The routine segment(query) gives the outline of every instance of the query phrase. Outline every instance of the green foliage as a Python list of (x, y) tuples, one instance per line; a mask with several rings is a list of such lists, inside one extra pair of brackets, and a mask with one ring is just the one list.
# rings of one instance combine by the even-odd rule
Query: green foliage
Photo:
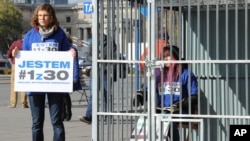
[(17, 7), (16, 7), (8, 0), (0, 0), (0, 51), (3, 51), (1, 52), (6, 53), (10, 44), (15, 40), (20, 37), (20, 35), (22, 31), (22, 24), (21, 26), (22, 18), (22, 14)]

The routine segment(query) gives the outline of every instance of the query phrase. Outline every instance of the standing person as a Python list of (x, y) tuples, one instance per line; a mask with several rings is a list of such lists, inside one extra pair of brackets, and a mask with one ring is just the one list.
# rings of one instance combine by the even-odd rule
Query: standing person
[[(56, 15), (55, 11), (50, 4), (44, 3), (46, 4), (41, 4), (37, 6), (33, 14), (31, 22), (32, 29), (27, 32), (24, 38), (23, 45), (23, 50), (28, 51), (69, 51), (74, 58), (76, 52), (71, 48), (71, 44), (70, 44), (64, 31), (59, 25)], [(53, 92), (27, 92), (29, 99), (32, 118), (32, 141), (44, 141), (44, 135), (43, 130), (45, 115), (45, 98), (47, 94), (51, 123), (53, 127), (54, 134), (53, 141), (65, 141), (65, 131), (63, 122), (61, 117), (62, 109), (63, 97), (65, 93)], [(45, 49), (44, 43), (48, 43), (45, 45), (51, 49)], [(15, 56), (17, 52), (15, 49), (14, 56)]]
[[(109, 70), (107, 70), (107, 64), (104, 64), (103, 68), (104, 68), (103, 76), (102, 80), (103, 84), (103, 99), (104, 97), (103, 106), (103, 111), (107, 113), (109, 106), (107, 105), (111, 105), (112, 101), (107, 98), (112, 99), (112, 95), (109, 93), (111, 92), (110, 90), (112, 86), (112, 79), (109, 79)], [(109, 59), (116, 59), (117, 51), (117, 46), (114, 40), (109, 39), (111, 40), (106, 39), (109, 37), (105, 34), (103, 34), (103, 53), (100, 53), (99, 56), (106, 60)], [(92, 120), (92, 80), (90, 75), (90, 95), (87, 110), (85, 114), (85, 116), (79, 116), (79, 120), (86, 123), (91, 124)], [(92, 44), (91, 42), (89, 49), (89, 54), (87, 58), (91, 63), (92, 61)], [(109, 44), (111, 45), (109, 49), (108, 47), (108, 41), (112, 42)], [(109, 56), (112, 58), (108, 58), (108, 54), (113, 54)], [(101, 76), (102, 72), (100, 72), (99, 76)], [(108, 82), (110, 87), (108, 88)], [(114, 72), (116, 70), (115, 68)], [(100, 48), (99, 50), (101, 50)]]
[[(92, 120), (92, 72), (90, 69), (90, 84), (89, 82), (90, 86), (90, 95), (88, 101), (87, 112), (86, 110), (85, 116), (79, 116), (79, 120), (88, 124), (91, 124)], [(87, 58), (88, 61), (92, 63), (92, 42), (90, 42), (89, 48), (89, 52), (86, 58)]]
[[(14, 89), (14, 82), (15, 66), (15, 58), (12, 54), (12, 52), (16, 47), (19, 50), (23, 49), (22, 48), (23, 39), (26, 32), (23, 32), (21, 36), (22, 39), (17, 40), (13, 42), (8, 50), (7, 55), (7, 56), (10, 60), (11, 64), (11, 80), (10, 78), (11, 84), (11, 89), (10, 93), (11, 91), (10, 98), (10, 105), (7, 107), (11, 108), (15, 108), (17, 104), (18, 94), (18, 92), (15, 92)], [(21, 102), (22, 108), (29, 108), (27, 100), (27, 96), (25, 92), (21, 92)]]
[[(194, 113), (195, 105), (197, 105), (198, 89), (198, 83), (196, 78), (192, 71), (188, 69), (187, 64), (181, 64), (183, 65), (172, 63), (164, 63), (163, 70), (157, 69), (155, 73), (156, 79), (156, 90), (157, 110), (156, 108), (157, 113), (167, 114), (170, 113), (180, 113), (180, 102), (181, 104), (182, 113), (186, 114), (190, 113), (188, 108), (189, 104), (189, 96), (191, 103), (191, 113)], [(179, 47), (172, 45), (167, 46), (163, 47), (163, 61), (173, 61), (180, 60), (179, 53)], [(176, 122), (175, 123), (171, 123), (173, 131), (173, 136), (172, 141), (179, 141), (179, 135), (178, 126)], [(142, 91), (137, 94), (137, 102), (133, 101), (133, 104), (138, 106), (139, 104), (143, 105), (143, 99), (144, 93), (143, 95)], [(171, 139), (171, 133), (169, 130), (168, 135)]]

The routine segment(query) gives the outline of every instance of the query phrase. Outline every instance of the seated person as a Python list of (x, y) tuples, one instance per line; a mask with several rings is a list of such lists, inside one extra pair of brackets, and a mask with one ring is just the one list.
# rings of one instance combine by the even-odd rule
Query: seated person
[[(172, 63), (166, 62), (168, 63), (164, 63), (163, 69), (156, 69), (155, 73), (156, 79), (156, 90), (157, 110), (156, 108), (157, 113), (161, 113), (165, 114), (170, 113), (179, 113), (180, 106), (180, 102), (181, 104), (182, 113), (188, 114), (189, 113), (188, 109), (189, 101), (191, 98), (191, 112), (193, 112), (194, 108), (197, 103), (198, 89), (198, 83), (196, 78), (192, 71), (188, 70), (187, 64), (182, 64)], [(171, 61), (180, 60), (179, 53), (179, 47), (172, 45), (168, 45), (163, 48), (163, 60), (166, 61), (173, 60)], [(139, 104), (143, 105), (144, 95), (142, 91), (138, 91), (136, 100), (136, 102), (134, 98), (133, 104), (138, 106)], [(173, 123), (173, 141), (179, 141), (179, 133), (177, 127), (177, 123)], [(168, 135), (170, 138), (170, 131)]]

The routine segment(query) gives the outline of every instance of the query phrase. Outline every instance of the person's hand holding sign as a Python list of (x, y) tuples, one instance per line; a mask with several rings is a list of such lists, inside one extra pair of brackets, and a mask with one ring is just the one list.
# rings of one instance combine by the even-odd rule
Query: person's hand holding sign
[(19, 50), (16, 46), (12, 51), (12, 55), (14, 58)]
[(72, 48), (69, 50), (73, 58), (74, 57), (76, 56), (76, 51)]

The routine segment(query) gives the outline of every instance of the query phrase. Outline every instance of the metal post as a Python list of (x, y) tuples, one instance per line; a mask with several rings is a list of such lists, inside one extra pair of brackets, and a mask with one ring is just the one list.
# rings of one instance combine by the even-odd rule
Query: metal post
[[(155, 39), (156, 39), (155, 35), (156, 25), (155, 27), (156, 19), (156, 9), (155, 11), (156, 6), (155, 1), (149, 0), (148, 0), (149, 16), (149, 23), (148, 30), (150, 34), (148, 34), (149, 48), (149, 56), (150, 60), (153, 60), (155, 57)], [(156, 138), (156, 133), (154, 132), (156, 128), (155, 115), (155, 98), (156, 96), (154, 95), (155, 91), (155, 77), (151, 77), (150, 81), (147, 83), (150, 83), (151, 84), (148, 91), (149, 91), (152, 93), (149, 97), (148, 101), (148, 105), (149, 113), (148, 111), (149, 122), (148, 129), (152, 129), (149, 132), (149, 140), (155, 140)], [(155, 69), (153, 68), (149, 68), (152, 75), (153, 74), (155, 73)], [(149, 77), (151, 76), (146, 76)]]
[[(141, 22), (138, 15), (137, 15), (137, 19), (135, 21), (134, 19), (135, 33), (135, 56), (136, 60), (137, 60), (141, 59), (139, 58), (140, 52), (140, 28)], [(140, 88), (140, 77), (139, 68), (139, 64), (137, 63), (135, 68), (136, 84), (136, 89), (139, 90)], [(139, 7), (138, 9), (138, 13), (139, 15)]]
[[(92, 135), (92, 141), (97, 141), (98, 137), (97, 122), (97, 96), (98, 90), (97, 85), (92, 85), (92, 94), (93, 92), (92, 99)], [(98, 70), (97, 61), (97, 55), (94, 55), (97, 54), (98, 54), (98, 39), (100, 38), (93, 38), (92, 41), (93, 44), (92, 49), (92, 57), (92, 83), (94, 84), (98, 84), (97, 79), (98, 81), (97, 74), (97, 68)], [(100, 0), (93, 0), (93, 6), (92, 29), (93, 29), (92, 31), (93, 37), (98, 37), (98, 9), (98, 1)]]

